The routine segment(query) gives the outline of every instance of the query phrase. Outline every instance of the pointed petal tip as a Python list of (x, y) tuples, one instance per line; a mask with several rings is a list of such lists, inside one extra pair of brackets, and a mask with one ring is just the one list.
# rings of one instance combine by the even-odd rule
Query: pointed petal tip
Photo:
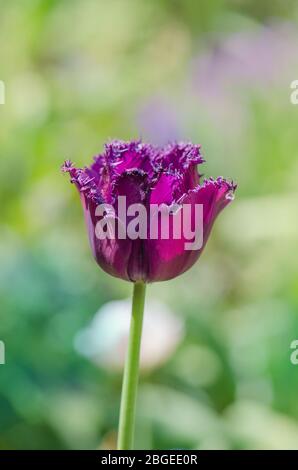
[(73, 162), (72, 164), (71, 160), (65, 160), (63, 164), (62, 164), (60, 168), (63, 173), (68, 172), (70, 172), (73, 167)]

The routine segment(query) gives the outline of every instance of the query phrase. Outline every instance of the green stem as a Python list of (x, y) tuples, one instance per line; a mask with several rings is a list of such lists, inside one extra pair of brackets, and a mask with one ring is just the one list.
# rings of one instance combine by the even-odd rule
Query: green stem
[(143, 317), (146, 286), (144, 282), (136, 282), (134, 285), (132, 307), (132, 311), (128, 347), (124, 371), (121, 399), (117, 449), (120, 450), (129, 450), (133, 449), (134, 430), (136, 402), (137, 391), (139, 371), (139, 364)]

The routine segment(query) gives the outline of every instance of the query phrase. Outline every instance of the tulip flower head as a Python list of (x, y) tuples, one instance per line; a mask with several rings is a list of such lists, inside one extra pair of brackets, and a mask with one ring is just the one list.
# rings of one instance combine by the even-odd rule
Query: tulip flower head
[(202, 180), (196, 167), (204, 162), (200, 150), (200, 146), (189, 143), (174, 143), (162, 148), (136, 141), (127, 142), (115, 140), (105, 145), (104, 152), (94, 158), (94, 163), (89, 167), (75, 168), (69, 160), (64, 163), (62, 170), (70, 174), (71, 182), (75, 184), (79, 192), (83, 206), (92, 252), (98, 264), (109, 274), (133, 282), (132, 310), (123, 379), (121, 399), (117, 449), (128, 450), (133, 448), (135, 415), (146, 285), (149, 282), (169, 280), (185, 272), (196, 262), (205, 246), (215, 219), (222, 209), (232, 201), (236, 185), (222, 178)]
[(197, 261), (205, 246), (214, 222), (221, 210), (232, 201), (236, 185), (222, 178), (202, 180), (196, 167), (204, 162), (199, 145), (188, 143), (174, 143), (161, 148), (137, 141), (126, 142), (115, 140), (106, 144), (103, 153), (95, 157), (92, 166), (84, 168), (75, 168), (69, 160), (64, 163), (62, 170), (70, 174), (71, 182), (75, 184), (80, 194), (85, 216), (92, 252), (98, 264), (109, 274), (130, 281), (154, 282), (168, 280), (177, 276), (188, 270)]

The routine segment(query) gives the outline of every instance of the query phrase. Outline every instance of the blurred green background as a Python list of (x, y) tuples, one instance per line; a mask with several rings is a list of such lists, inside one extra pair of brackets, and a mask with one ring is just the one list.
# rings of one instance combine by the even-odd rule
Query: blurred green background
[[(290, 362), (290, 343), (298, 337), (298, 256), (297, 251), (298, 107), (290, 104), (290, 82), (298, 78), (298, 5), (296, 1), (186, 0), (42, 0), (0, 1), (0, 78), (6, 85), (6, 104), (0, 106), (0, 170), (1, 217), (0, 244), (0, 338), (6, 345), (6, 365), (0, 365), (0, 449), (75, 449), (114, 448), (121, 387), (121, 371), (108, 365), (115, 343), (108, 340), (118, 328), (114, 316), (97, 341), (107, 341), (101, 362), (88, 359), (75, 344), (79, 333), (90, 325), (98, 309), (110, 301), (128, 298), (132, 285), (107, 276), (91, 258), (78, 194), (58, 169), (66, 157), (81, 165), (87, 164), (109, 138), (139, 138), (163, 144), (174, 138), (201, 142), (206, 160), (205, 175), (232, 177), (239, 185), (236, 199), (219, 218), (203, 256), (193, 269), (171, 282), (151, 285), (146, 298), (161, 301), (183, 325), (184, 332), (170, 354), (143, 370), (139, 390), (136, 448), (237, 449), (272, 448), (298, 448), (298, 367)], [(152, 355), (161, 354), (152, 334)]]

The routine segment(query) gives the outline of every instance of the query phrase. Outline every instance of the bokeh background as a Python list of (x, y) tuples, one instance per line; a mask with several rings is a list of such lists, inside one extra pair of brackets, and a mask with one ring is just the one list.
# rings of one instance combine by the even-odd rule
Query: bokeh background
[(148, 288), (147, 328), (138, 403), (136, 448), (235, 449), (276, 448), (298, 448), (298, 367), (290, 362), (290, 343), (298, 337), (298, 189), (298, 107), (290, 104), (290, 82), (298, 78), (298, 3), (294, 0), (249, 1), (233, 0), (25, 0), (0, 3), (0, 78), (6, 85), (6, 104), (0, 106), (0, 190), (1, 198), (0, 243), (0, 338), (6, 345), (6, 365), (0, 365), (0, 449), (75, 449), (114, 448), (116, 438), (127, 313), (131, 284), (109, 277), (97, 267), (90, 253), (78, 195), (58, 168), (66, 157), (81, 165), (87, 164), (109, 138), (139, 138), (163, 144), (174, 138), (201, 142), (207, 163), (203, 167), (206, 175), (233, 177), (239, 184), (235, 201), (226, 209), (217, 222), (208, 245), (197, 266), (172, 282), (153, 285)]

